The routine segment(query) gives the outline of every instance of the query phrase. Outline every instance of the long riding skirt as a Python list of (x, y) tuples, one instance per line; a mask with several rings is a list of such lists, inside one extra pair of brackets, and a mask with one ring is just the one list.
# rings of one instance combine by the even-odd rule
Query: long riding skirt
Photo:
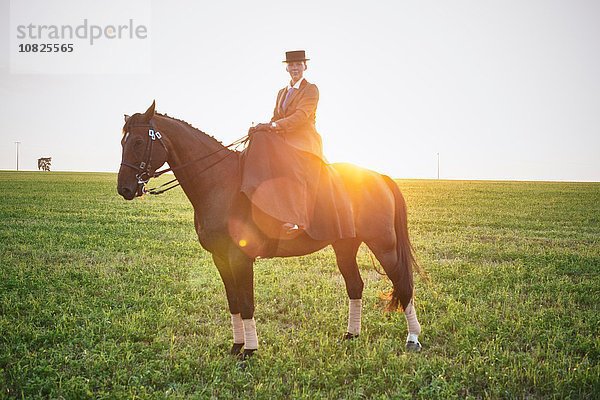
[(312, 238), (318, 240), (331, 240), (355, 237), (355, 233), (351, 203), (337, 171), (315, 155), (298, 149), (285, 142), (285, 135), (266, 131), (258, 131), (253, 134), (248, 146), (243, 155), (241, 189), (255, 206), (265, 213), (282, 222), (297, 224)]

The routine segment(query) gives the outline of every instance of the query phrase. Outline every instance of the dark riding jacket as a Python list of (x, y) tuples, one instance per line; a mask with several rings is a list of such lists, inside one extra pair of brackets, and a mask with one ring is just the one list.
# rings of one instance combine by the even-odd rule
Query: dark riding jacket
[(287, 143), (296, 148), (316, 155), (320, 158), (323, 158), (322, 139), (315, 127), (316, 115), (316, 111), (319, 98), (319, 92), (317, 86), (303, 79), (298, 90), (293, 91), (284, 108), (283, 104), (287, 94), (288, 88), (281, 89), (278, 93), (276, 103), (271, 121), (276, 123), (281, 130), (281, 135)]

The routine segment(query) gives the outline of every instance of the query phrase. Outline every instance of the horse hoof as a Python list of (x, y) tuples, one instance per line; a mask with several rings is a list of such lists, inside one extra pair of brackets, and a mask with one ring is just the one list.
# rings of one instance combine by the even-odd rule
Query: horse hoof
[(243, 352), (238, 354), (240, 361), (245, 361), (252, 357), (256, 351), (256, 349), (245, 349)]
[(244, 343), (238, 344), (239, 343), (234, 343), (230, 351), (230, 354), (236, 356), (241, 352), (244, 346)]
[(406, 350), (409, 352), (420, 352), (422, 348), (421, 344), (417, 341), (418, 342), (411, 341), (407, 341), (406, 344)]
[(355, 339), (359, 337), (359, 335), (357, 334), (353, 334), (348, 332), (344, 335), (343, 340), (344, 341)]

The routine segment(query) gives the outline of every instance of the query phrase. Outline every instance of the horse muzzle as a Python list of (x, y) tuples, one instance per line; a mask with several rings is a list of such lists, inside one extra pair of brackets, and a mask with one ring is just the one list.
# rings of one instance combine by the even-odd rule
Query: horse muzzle
[(144, 184), (138, 184), (134, 189), (125, 186), (121, 186), (117, 188), (118, 193), (126, 200), (132, 200), (136, 197), (138, 197), (142, 196), (145, 192), (144, 188)]

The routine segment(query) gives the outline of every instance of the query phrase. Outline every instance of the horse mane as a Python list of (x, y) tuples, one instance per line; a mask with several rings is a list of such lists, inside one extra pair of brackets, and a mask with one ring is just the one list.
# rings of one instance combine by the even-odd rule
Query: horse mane
[[(233, 150), (224, 145), (221, 141), (201, 130), (195, 127), (186, 121), (170, 116), (165, 113), (161, 113), (155, 112), (155, 116), (163, 117), (167, 119), (181, 123), (184, 127), (188, 128), (197, 135), (198, 138), (202, 140), (207, 140), (210, 142), (227, 148), (228, 151), (239, 152), (238, 150)], [(124, 124), (122, 134), (125, 135), (129, 128), (129, 126), (138, 121), (142, 117), (143, 113), (136, 113), (131, 116)]]
[(159, 116), (175, 121), (182, 123), (185, 126), (189, 128), (195, 133), (200, 136), (207, 138), (214, 143), (216, 143), (224, 147), (223, 143), (211, 135), (210, 135), (203, 131), (195, 127), (186, 121), (170, 116), (169, 116), (165, 113), (160, 113), (156, 112), (155, 115)]

